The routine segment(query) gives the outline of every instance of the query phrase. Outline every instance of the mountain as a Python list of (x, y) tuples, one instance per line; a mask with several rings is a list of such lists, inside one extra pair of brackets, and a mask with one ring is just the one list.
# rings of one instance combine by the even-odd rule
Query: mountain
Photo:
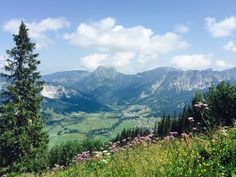
[[(42, 94), (45, 98), (43, 104), (43, 109), (52, 109), (57, 113), (68, 113), (81, 111), (88, 112), (97, 112), (104, 111), (121, 110), (132, 105), (143, 105), (151, 109), (151, 113), (157, 115), (165, 113), (171, 113), (181, 111), (185, 104), (189, 104), (196, 90), (203, 92), (207, 90), (212, 83), (216, 85), (221, 81), (229, 81), (233, 84), (236, 84), (236, 68), (220, 71), (214, 71), (210, 69), (204, 70), (194, 70), (184, 71), (169, 67), (162, 67), (140, 73), (130, 75), (121, 73), (112, 68), (101, 66), (92, 72), (81, 70), (59, 72), (43, 76), (42, 78), (45, 82), (45, 85)], [(0, 88), (4, 87), (6, 83), (1, 77), (0, 80)]]
[(74, 83), (75, 84), (79, 82), (91, 74), (90, 72), (82, 70), (77, 70), (73, 71), (67, 71), (59, 72), (43, 76), (43, 80), (47, 83), (52, 83), (65, 86), (72, 87)]
[[(129, 75), (118, 72), (113, 68), (108, 68), (100, 65), (94, 72), (82, 71), (81, 70), (73, 71), (61, 72), (43, 76), (43, 78), (48, 83), (61, 85), (70, 89), (78, 90), (92, 100), (106, 107), (111, 107), (115, 110), (128, 105), (139, 104), (146, 105), (152, 109), (154, 113), (159, 114), (166, 112), (173, 112), (173, 110), (180, 111), (187, 102), (188, 104), (196, 91), (196, 90), (205, 91), (212, 84), (210, 83), (217, 84), (223, 80), (229, 81), (233, 84), (236, 84), (236, 68), (220, 71), (214, 71), (210, 69), (200, 71), (198, 70), (194, 70), (184, 71), (169, 67), (162, 67), (152, 70), (132, 75)], [(74, 99), (74, 103), (80, 104), (79, 99), (77, 103)], [(73, 98), (67, 98), (68, 101)]]
[(54, 85), (50, 84), (50, 85), (46, 84), (41, 92), (44, 97), (43, 106), (44, 109), (52, 109), (57, 113), (67, 113), (83, 111), (86, 112), (110, 111), (112, 109), (107, 106), (103, 105), (97, 101), (92, 97), (81, 92), (77, 90), (69, 88), (59, 85)]

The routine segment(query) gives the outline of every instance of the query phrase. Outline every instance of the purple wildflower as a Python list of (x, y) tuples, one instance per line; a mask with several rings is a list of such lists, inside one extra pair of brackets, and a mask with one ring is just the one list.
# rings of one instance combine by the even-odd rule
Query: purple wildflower
[(169, 135), (172, 136), (177, 136), (178, 134), (178, 132), (169, 132)]

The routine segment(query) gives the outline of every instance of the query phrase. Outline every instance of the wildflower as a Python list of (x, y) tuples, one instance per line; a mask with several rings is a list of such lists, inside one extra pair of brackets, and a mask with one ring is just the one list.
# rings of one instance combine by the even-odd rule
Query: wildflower
[(102, 152), (98, 151), (96, 151), (94, 152), (95, 156), (95, 157), (99, 158), (102, 157)]
[(198, 104), (196, 104), (193, 106), (197, 109), (200, 109), (202, 107)]
[(173, 135), (169, 135), (165, 137), (164, 136), (164, 140), (170, 140), (175, 138)]
[(108, 163), (108, 160), (107, 159), (103, 159), (100, 161), (106, 164)]
[(126, 142), (126, 139), (123, 139), (122, 141), (123, 143)]
[(89, 151), (85, 151), (80, 154), (78, 154), (74, 157), (73, 162), (76, 163), (80, 161), (90, 160), (91, 159), (90, 156), (90, 152)]
[(149, 136), (145, 136), (144, 138), (143, 136), (143, 140), (146, 142), (151, 142), (151, 138)]
[(178, 135), (178, 132), (169, 132), (169, 135), (176, 136)]
[(187, 146), (188, 147), (189, 147), (189, 143), (188, 138), (189, 140), (189, 135), (186, 133), (182, 133), (181, 135), (184, 140), (184, 141)]
[(189, 122), (194, 122), (194, 118), (192, 117), (188, 117)]
[(64, 168), (63, 164), (62, 166), (57, 164), (56, 163), (52, 169), (52, 171), (54, 171), (63, 170)]
[(109, 152), (106, 150), (103, 151), (104, 154)]
[(224, 126), (223, 129), (228, 129), (230, 127), (228, 126)]
[(155, 136), (155, 134), (149, 134), (149, 135), (147, 136), (151, 138)]
[(197, 131), (197, 128), (195, 127), (192, 128), (193, 131)]

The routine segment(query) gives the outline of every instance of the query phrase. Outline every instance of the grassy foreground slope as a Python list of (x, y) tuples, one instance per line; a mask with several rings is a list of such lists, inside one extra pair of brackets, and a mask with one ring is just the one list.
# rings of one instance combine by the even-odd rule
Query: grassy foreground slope
[(94, 160), (81, 161), (64, 170), (50, 171), (42, 175), (47, 176), (66, 177), (70, 176), (75, 177), (79, 176), (83, 177), (108, 176), (135, 176), (139, 177), (160, 176), (160, 177), (167, 176), (173, 177), (174, 176), (210, 176), (208, 177), (217, 176), (236, 176), (236, 128), (232, 128), (230, 129), (221, 129), (209, 137), (204, 135), (201, 135), (189, 137), (183, 136), (185, 137), (171, 139), (159, 140), (152, 143), (143, 143), (130, 148), (123, 149), (123, 148), (111, 155), (109, 153), (100, 158), (92, 159)]

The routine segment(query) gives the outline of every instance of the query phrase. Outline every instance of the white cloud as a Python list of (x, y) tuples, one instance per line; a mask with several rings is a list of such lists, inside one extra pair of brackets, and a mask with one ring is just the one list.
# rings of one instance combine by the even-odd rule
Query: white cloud
[(98, 66), (103, 65), (107, 63), (107, 59), (109, 62), (109, 56), (106, 54), (100, 54), (94, 53), (96, 54), (89, 55), (85, 57), (81, 58), (80, 63), (82, 67), (82, 68), (90, 70), (93, 70), (97, 68)]
[(216, 60), (215, 64), (216, 68), (220, 69), (224, 69), (231, 68), (234, 66), (232, 64), (225, 62), (227, 61), (221, 60)]
[(6, 58), (4, 56), (0, 56), (0, 69), (2, 69), (6, 63)]
[(206, 29), (210, 32), (213, 37), (222, 37), (231, 35), (234, 30), (236, 30), (236, 17), (232, 16), (230, 17), (228, 17), (221, 21), (217, 22), (215, 18), (209, 17), (205, 18), (206, 26), (205, 24)]
[(198, 54), (195, 54), (191, 55), (181, 55), (173, 57), (170, 63), (171, 63), (172, 66), (178, 68), (185, 70), (197, 69), (200, 70), (210, 68), (212, 63), (209, 55)]
[[(29, 33), (31, 38), (36, 41), (36, 47), (39, 48), (45, 47), (49, 44), (53, 43), (52, 38), (51, 40), (49, 36), (47, 33), (51, 31), (52, 32), (56, 32), (60, 29), (67, 27), (69, 27), (70, 24), (68, 20), (64, 18), (60, 17), (61, 18), (47, 18), (42, 20), (38, 22), (36, 21), (30, 22), (24, 21), (27, 26), (29, 29)], [(16, 34), (20, 25), (21, 21), (20, 19), (11, 19), (4, 24), (3, 28), (4, 30), (13, 34)]]
[(173, 57), (171, 61), (170, 62), (171, 66), (184, 70), (201, 70), (211, 68), (217, 70), (221, 70), (234, 67), (233, 65), (229, 63), (222, 59), (215, 59), (213, 58), (213, 54), (195, 54), (191, 55), (181, 55)]
[[(141, 68), (141, 70), (148, 66), (153, 66), (153, 63), (149, 63), (158, 57), (158, 55), (168, 53), (170, 52), (187, 48), (190, 46), (180, 35), (172, 32), (167, 32), (164, 34), (155, 34), (151, 29), (141, 26), (125, 27), (119, 24), (117, 24), (115, 19), (109, 17), (96, 22), (86, 23), (81, 23), (75, 32), (69, 34), (65, 34), (64, 38), (72, 44), (77, 45), (81, 47), (88, 48), (92, 48), (96, 50), (96, 53), (88, 56), (81, 59), (81, 66), (89, 68), (93, 68), (99, 64), (107, 65), (119, 68), (123, 71), (137, 70), (137, 68)], [(145, 67), (140, 65), (145, 63)]]
[(181, 24), (175, 26), (175, 31), (179, 33), (187, 33), (189, 30), (188, 26)]
[(70, 34), (65, 34), (65, 39), (68, 40), (73, 44), (84, 47), (92, 47), (104, 51), (117, 51), (121, 52), (126, 51), (138, 51), (142, 50), (145, 53), (164, 53), (169, 52), (175, 50), (187, 48), (189, 45), (186, 41), (182, 40), (181, 36), (171, 32), (168, 32), (163, 35), (154, 34), (154, 33), (151, 29), (141, 26), (137, 26), (126, 28), (121, 25), (116, 25), (115, 19), (109, 17), (96, 22), (94, 22), (89, 24), (83, 23), (79, 25), (76, 31)]
[(131, 64), (131, 60), (133, 60), (135, 56), (135, 53), (124, 52), (120, 52), (113, 55), (105, 54), (101, 54), (97, 53), (81, 58), (80, 62), (80, 66), (84, 69), (89, 70), (93, 70), (102, 65), (105, 66), (115, 67), (117, 69), (122, 72), (131, 72), (131, 70), (127, 70), (126, 66), (130, 65)]
[(234, 42), (230, 41), (225, 45), (224, 44), (223, 48), (228, 51), (235, 52), (236, 52), (236, 44), (235, 46)]

